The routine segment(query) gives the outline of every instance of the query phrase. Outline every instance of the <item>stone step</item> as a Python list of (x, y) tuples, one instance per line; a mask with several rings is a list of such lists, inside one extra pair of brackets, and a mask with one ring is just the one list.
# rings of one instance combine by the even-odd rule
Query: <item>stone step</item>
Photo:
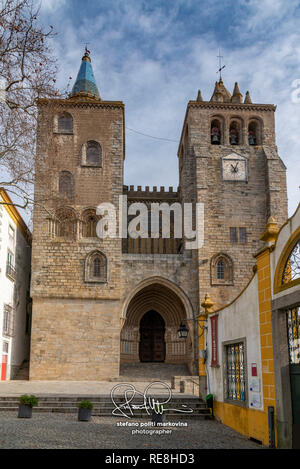
[[(38, 400), (38, 407), (75, 407), (81, 400), (71, 401), (52, 401), (50, 400), (44, 401)], [(206, 403), (202, 402), (195, 402), (197, 403), (184, 401), (178, 402), (173, 400), (167, 405), (171, 405), (174, 408), (182, 408), (182, 406), (189, 407), (195, 409), (201, 409), (206, 408)], [(92, 401), (95, 408), (110, 408), (115, 407), (111, 401), (102, 401), (98, 402)], [(5, 407), (19, 406), (19, 400), (10, 400), (8, 401), (0, 401), (0, 407), (4, 408)], [(131, 404), (138, 405), (143, 405), (143, 401), (135, 401)], [(116, 404), (123, 404), (124, 400), (120, 401), (116, 400)]]
[[(39, 403), (54, 402), (75, 402), (77, 403), (83, 400), (89, 400), (94, 403), (100, 403), (111, 402), (111, 395), (97, 397), (93, 396), (86, 395), (78, 396), (43, 396), (35, 395), (38, 399)], [(174, 395), (171, 399), (171, 402), (176, 404), (181, 403), (195, 405), (198, 403), (206, 403), (201, 399), (196, 397), (190, 396), (187, 397), (183, 396), (178, 396)], [(19, 396), (0, 396), (0, 402), (19, 402)], [(118, 404), (124, 402), (124, 396), (115, 396), (114, 399)], [(161, 399), (166, 398), (166, 395), (155, 394), (155, 397)], [(133, 402), (139, 403), (143, 402), (143, 398), (135, 398)]]
[(15, 375), (14, 380), (19, 380), (17, 381), (24, 380), (29, 380), (29, 363), (27, 359), (26, 361), (24, 361), (17, 372), (16, 377)]
[[(204, 418), (210, 417), (211, 413), (209, 409), (199, 409), (191, 413), (177, 413), (173, 411), (165, 411), (164, 414), (165, 416), (172, 417), (179, 419)], [(66, 413), (70, 414), (71, 413), (75, 414), (79, 411), (77, 407), (33, 407), (33, 413)], [(112, 417), (112, 409), (105, 409), (105, 410), (94, 408), (92, 411), (92, 416)], [(141, 412), (135, 409), (133, 418), (151, 418), (151, 414), (149, 414), (145, 411)], [(0, 407), (0, 412), (18, 412), (18, 406), (13, 406), (11, 407)], [(122, 418), (124, 417), (115, 414), (115, 418)]]
[(133, 363), (131, 364), (120, 364), (120, 375), (118, 379), (122, 380), (125, 378), (130, 380), (135, 377), (140, 378), (148, 378), (144, 381), (152, 381), (155, 379), (164, 380), (166, 379), (171, 380), (173, 376), (191, 376), (186, 365), (171, 364), (159, 363)]
[(178, 369), (176, 374), (168, 375), (161, 375), (153, 373), (152, 375), (151, 371), (146, 372), (148, 373), (141, 374), (137, 372), (134, 374), (135, 373), (130, 374), (130, 370), (125, 373), (117, 377), (113, 377), (109, 379), (110, 382), (114, 381), (123, 382), (127, 382), (129, 383), (134, 380), (135, 382), (137, 381), (146, 383), (155, 382), (162, 382), (170, 384), (172, 381), (173, 376), (177, 376), (190, 377), (190, 375), (186, 375), (182, 373), (180, 375), (179, 373), (180, 369), (179, 371)]
[[(116, 408), (112, 402), (110, 395), (96, 396), (77, 396), (73, 395), (63, 396), (44, 395), (38, 396), (38, 406), (33, 408), (33, 412), (77, 413), (78, 409), (77, 405), (80, 401), (88, 399), (94, 404), (92, 415), (107, 416), (112, 416), (112, 411)], [(177, 419), (192, 418), (209, 417), (211, 413), (204, 400), (191, 396), (172, 396), (172, 400), (168, 403), (170, 410), (165, 410), (165, 415), (177, 417)], [(19, 405), (19, 396), (0, 396), (0, 411), (12, 411), (17, 412)], [(145, 410), (134, 409), (134, 418), (142, 417), (145, 418), (150, 417)], [(174, 409), (183, 410), (183, 406), (193, 408), (193, 413), (174, 412)], [(144, 402), (143, 398), (139, 396), (134, 399), (130, 404), (138, 405), (142, 405)], [(124, 395), (114, 397), (117, 404), (124, 404)], [(164, 399), (167, 395), (155, 395), (156, 398)]]

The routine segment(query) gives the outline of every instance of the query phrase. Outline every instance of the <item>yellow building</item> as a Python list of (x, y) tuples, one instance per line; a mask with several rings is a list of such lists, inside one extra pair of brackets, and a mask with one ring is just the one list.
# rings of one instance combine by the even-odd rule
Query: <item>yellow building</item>
[(294, 215), (278, 230), (276, 221), (270, 218), (266, 229), (261, 238), (266, 244), (255, 256), (257, 262), (253, 276), (246, 287), (232, 303), (209, 314), (207, 326), (207, 354), (206, 367), (208, 391), (214, 395), (214, 415), (224, 423), (245, 435), (266, 445), (284, 448), (300, 448), (300, 250), (300, 204)]

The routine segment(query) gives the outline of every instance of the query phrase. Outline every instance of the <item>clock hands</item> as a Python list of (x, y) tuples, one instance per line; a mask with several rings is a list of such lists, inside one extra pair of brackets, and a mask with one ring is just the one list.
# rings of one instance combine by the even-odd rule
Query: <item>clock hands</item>
[(237, 173), (238, 171), (238, 161), (235, 166), (232, 164), (231, 165), (231, 169), (232, 167), (231, 171), (234, 173)]

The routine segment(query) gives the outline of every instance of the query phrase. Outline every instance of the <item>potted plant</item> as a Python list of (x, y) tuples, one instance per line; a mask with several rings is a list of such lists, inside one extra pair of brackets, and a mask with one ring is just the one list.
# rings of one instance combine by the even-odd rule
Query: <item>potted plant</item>
[(156, 425), (163, 422), (163, 416), (164, 408), (162, 404), (156, 403), (153, 408), (152, 411), (152, 422)]
[(91, 418), (92, 411), (93, 407), (93, 403), (91, 401), (87, 400), (83, 400), (77, 404), (79, 410), (78, 411), (78, 420), (81, 421), (89, 421)]
[(19, 405), (18, 418), (31, 418), (32, 416), (32, 410), (33, 406), (37, 406), (38, 404), (38, 399), (36, 396), (32, 395), (21, 395), (19, 399)]

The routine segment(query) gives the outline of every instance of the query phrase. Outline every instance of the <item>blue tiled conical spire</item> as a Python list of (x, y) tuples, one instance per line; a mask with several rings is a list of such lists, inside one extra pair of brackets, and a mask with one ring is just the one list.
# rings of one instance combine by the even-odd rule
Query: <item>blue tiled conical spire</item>
[(71, 93), (71, 97), (82, 96), (93, 98), (100, 99), (99, 91), (98, 90), (92, 68), (91, 61), (89, 54), (89, 52), (86, 47), (85, 55), (82, 58), (82, 62), (74, 85)]

